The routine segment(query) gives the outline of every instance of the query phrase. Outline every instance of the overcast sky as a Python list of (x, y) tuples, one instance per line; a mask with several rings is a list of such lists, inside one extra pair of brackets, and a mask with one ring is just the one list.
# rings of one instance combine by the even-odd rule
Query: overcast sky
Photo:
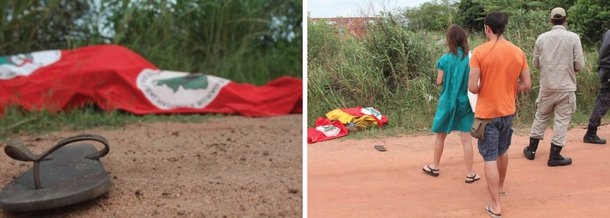
[(328, 18), (341, 16), (342, 17), (352, 17), (371, 16), (376, 14), (380, 11), (392, 11), (407, 7), (416, 7), (425, 2), (432, 1), (430, 0), (307, 0), (309, 17), (314, 18)]

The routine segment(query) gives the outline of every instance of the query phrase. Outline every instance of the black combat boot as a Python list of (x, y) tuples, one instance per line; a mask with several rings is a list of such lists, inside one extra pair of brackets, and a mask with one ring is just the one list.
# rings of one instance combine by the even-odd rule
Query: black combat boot
[(606, 144), (606, 140), (604, 139), (600, 139), (597, 135), (597, 126), (593, 126), (589, 125), (588, 128), (588, 129), (584, 137), (583, 136), (583, 140), (585, 143), (598, 144)]
[(572, 163), (572, 159), (570, 158), (565, 158), (559, 154), (561, 153), (562, 147), (551, 143), (551, 148), (548, 163), (547, 165), (552, 167), (553, 166), (562, 166), (569, 165)]
[(530, 160), (532, 160), (535, 158), (535, 154), (539, 143), (540, 139), (532, 138), (530, 138), (530, 142), (528, 146), (524, 148), (523, 152), (525, 157)]

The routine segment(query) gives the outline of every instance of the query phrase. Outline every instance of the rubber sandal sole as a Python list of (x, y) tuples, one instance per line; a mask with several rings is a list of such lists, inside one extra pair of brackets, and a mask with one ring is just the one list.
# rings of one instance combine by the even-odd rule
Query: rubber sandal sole
[(466, 183), (472, 183), (477, 181), (480, 180), (480, 176), (477, 174), (473, 175), (475, 176), (469, 176), (471, 177), (467, 176), (465, 182)]
[(427, 166), (422, 167), (422, 169), (426, 174), (436, 177), (440, 176), (438, 175), (440, 174), (434, 171), (439, 171), (439, 169), (434, 169), (429, 166), (430, 165), (425, 165)]
[(502, 215), (500, 214), (496, 214), (492, 212), (490, 206), (486, 206), (485, 208), (485, 212), (493, 218), (502, 218)]
[(19, 160), (28, 159), (28, 155), (34, 159), (40, 159), (39, 166), (39, 172), (35, 173), (36, 166), (28, 170), (5, 186), (0, 193), (0, 208), (6, 211), (38, 211), (70, 205), (96, 198), (108, 192), (110, 185), (110, 177), (98, 158), (107, 154), (108, 150), (97, 151), (96, 147), (90, 144), (78, 144), (61, 147), (74, 141), (85, 140), (91, 140), (91, 136), (78, 136), (69, 138), (44, 154), (47, 158), (32, 155), (30, 151), (22, 146), (14, 146), (7, 150)]

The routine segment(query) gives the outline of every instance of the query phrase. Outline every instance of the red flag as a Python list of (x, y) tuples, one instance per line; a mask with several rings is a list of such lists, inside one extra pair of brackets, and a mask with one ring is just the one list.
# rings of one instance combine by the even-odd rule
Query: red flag
[(262, 86), (236, 83), (226, 79), (209, 75), (160, 70), (154, 65), (135, 53), (123, 47), (114, 45), (99, 45), (70, 50), (37, 52), (6, 57), (0, 57), (0, 113), (9, 105), (17, 105), (29, 110), (46, 109), (50, 111), (59, 111), (81, 106), (92, 101), (104, 110), (120, 109), (137, 114), (198, 113), (217, 113), (238, 114), (246, 116), (270, 116), (302, 112), (302, 80), (297, 78), (283, 77), (269, 82)]
[(337, 121), (331, 121), (323, 117), (319, 117), (316, 121), (316, 127), (308, 129), (307, 138), (308, 143), (313, 143), (326, 140), (342, 137), (348, 134), (348, 130), (341, 122)]
[(361, 117), (359, 116), (369, 115), (373, 117), (377, 120), (378, 126), (381, 127), (389, 122), (386, 116), (381, 114), (378, 110), (372, 107), (362, 107), (358, 106), (360, 107), (350, 108), (341, 108), (340, 110), (344, 111), (345, 112), (354, 116)]

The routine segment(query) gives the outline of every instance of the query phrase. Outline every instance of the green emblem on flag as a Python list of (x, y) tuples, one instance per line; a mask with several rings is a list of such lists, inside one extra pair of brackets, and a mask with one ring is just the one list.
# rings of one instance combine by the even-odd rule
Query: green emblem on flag
[(229, 80), (201, 73), (191, 74), (184, 72), (167, 71), (148, 69), (143, 69), (136, 79), (138, 87), (152, 104), (161, 109), (166, 110), (177, 108), (195, 108), (199, 109), (204, 108), (213, 101), (225, 85), (230, 84)]
[(326, 126), (322, 126), (324, 127), (322, 128), (324, 132), (329, 132), (339, 128), (336, 127), (331, 125), (324, 125)]
[(160, 86), (164, 85), (170, 88), (175, 94), (181, 86), (185, 90), (206, 89), (208, 86), (208, 82), (207, 75), (201, 74), (190, 74), (185, 76), (166, 79), (161, 79), (153, 81), (155, 85)]
[(34, 59), (33, 55), (31, 54), (19, 54), (21, 55), (7, 56), (0, 57), (0, 65), (12, 65), (21, 67), (22, 66), (28, 63), (33, 63)]
[(12, 79), (18, 76), (28, 76), (39, 68), (50, 65), (60, 60), (61, 56), (61, 51), (57, 50), (49, 50), (47, 51), (43, 51), (35, 52), (24, 54), (20, 54), (0, 57), (0, 80), (5, 80)]

